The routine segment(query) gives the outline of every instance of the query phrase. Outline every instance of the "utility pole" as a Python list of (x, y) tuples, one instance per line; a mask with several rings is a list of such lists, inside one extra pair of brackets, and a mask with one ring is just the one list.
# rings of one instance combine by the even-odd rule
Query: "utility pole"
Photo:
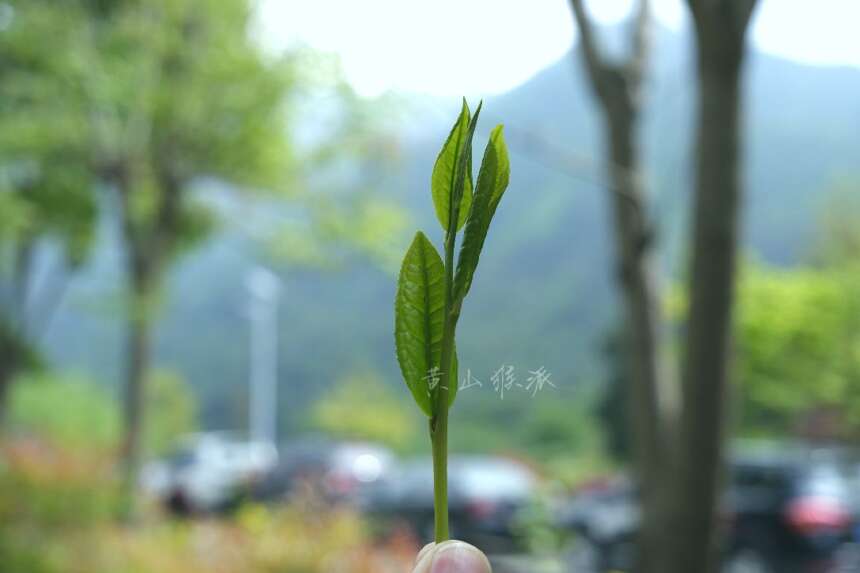
[(251, 440), (273, 444), (277, 443), (277, 309), (281, 286), (278, 277), (271, 271), (258, 265), (249, 272), (246, 283), (250, 297), (249, 400), (249, 432)]

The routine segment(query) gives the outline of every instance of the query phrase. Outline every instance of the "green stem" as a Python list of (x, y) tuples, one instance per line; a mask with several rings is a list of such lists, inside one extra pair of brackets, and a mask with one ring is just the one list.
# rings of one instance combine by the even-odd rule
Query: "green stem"
[(453, 308), (453, 265), (455, 240), (455, 232), (448, 232), (445, 243), (445, 315), (440, 363), (440, 378), (436, 393), (435, 416), (430, 420), (434, 481), (434, 501), (435, 541), (439, 543), (449, 538), (447, 482), (447, 448), (449, 388), (454, 346), (455, 331), (459, 312)]
[(432, 454), (434, 478), (434, 529), (435, 541), (439, 543), (449, 538), (449, 528), (447, 494), (447, 411), (443, 409), (443, 413), (433, 418), (430, 423), (431, 429)]

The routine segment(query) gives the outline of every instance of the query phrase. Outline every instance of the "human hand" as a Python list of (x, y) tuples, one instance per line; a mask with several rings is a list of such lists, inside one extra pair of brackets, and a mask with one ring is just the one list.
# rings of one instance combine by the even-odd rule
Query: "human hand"
[(477, 548), (464, 542), (455, 540), (450, 540), (439, 544), (431, 543), (426, 545), (419, 553), (412, 573), (492, 573), (492, 569), (486, 556)]

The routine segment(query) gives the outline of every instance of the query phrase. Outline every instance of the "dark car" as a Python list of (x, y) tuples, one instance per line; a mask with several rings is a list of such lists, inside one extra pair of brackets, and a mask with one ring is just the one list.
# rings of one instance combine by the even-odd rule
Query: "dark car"
[[(526, 466), (508, 459), (483, 456), (453, 456), (448, 463), (448, 488), (450, 528), (452, 536), (477, 545), (488, 551), (508, 550), (514, 544), (517, 513), (532, 501), (537, 483), (536, 477)], [(432, 540), (434, 523), (433, 500), (433, 474), (431, 461), (427, 459), (403, 464), (371, 491), (365, 501), (363, 509), (376, 520), (387, 525), (406, 525), (423, 541)]]
[(731, 524), (727, 547), (731, 558), (738, 562), (756, 563), (759, 571), (788, 572), (815, 572), (831, 570), (842, 546), (852, 539), (855, 520), (855, 504), (852, 479), (845, 466), (833, 460), (818, 461), (804, 457), (766, 459), (747, 458), (736, 461), (731, 467), (731, 483), (726, 495), (726, 504), (730, 511)]
[(626, 476), (615, 476), (611, 478), (591, 482), (578, 489), (575, 495), (559, 506), (557, 513), (557, 523), (561, 528), (575, 533), (577, 541), (571, 554), (571, 564), (574, 571), (596, 572), (629, 570), (633, 557), (633, 541), (640, 517), (640, 513), (634, 482)]
[(265, 502), (275, 502), (297, 494), (312, 494), (328, 502), (357, 502), (364, 494), (364, 490), (389, 472), (393, 463), (393, 455), (388, 449), (376, 444), (361, 442), (334, 442), (319, 438), (308, 438), (292, 442), (281, 449), (279, 461), (256, 485), (252, 493), (254, 500)]
[[(816, 573), (832, 571), (843, 547), (852, 540), (856, 522), (856, 501), (853, 478), (848, 466), (831, 457), (823, 459), (806, 454), (786, 456), (756, 456), (736, 457), (730, 465), (729, 479), (721, 506), (721, 513), (725, 520), (725, 570), (755, 573)], [(560, 524), (579, 533), (582, 543), (575, 555), (599, 571), (629, 570), (633, 556), (633, 542), (640, 518), (635, 488), (630, 480), (620, 479), (585, 490), (573, 498), (560, 513)]]

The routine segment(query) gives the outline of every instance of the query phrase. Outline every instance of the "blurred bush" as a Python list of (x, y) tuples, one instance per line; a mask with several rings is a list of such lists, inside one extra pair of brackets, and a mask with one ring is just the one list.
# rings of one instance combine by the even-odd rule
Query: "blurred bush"
[[(8, 430), (14, 435), (37, 436), (61, 448), (115, 453), (118, 447), (121, 427), (120, 409), (116, 399), (104, 388), (80, 375), (43, 373), (19, 376), (11, 392)], [(176, 442), (177, 438), (196, 429), (196, 401), (186, 382), (172, 371), (156, 370), (151, 376), (147, 389), (148, 413), (146, 429), (146, 449), (152, 455), (165, 453)]]
[(68, 563), (77, 561), (84, 549), (81, 543), (84, 533), (97, 524), (109, 519), (115, 514), (116, 490), (113, 484), (111, 460), (98, 452), (66, 449), (36, 438), (22, 438), (3, 443), (0, 452), (0, 558), (5, 570), (20, 573), (66, 571)]
[(115, 447), (119, 433), (120, 417), (114, 400), (103, 389), (84, 378), (77, 376), (42, 373), (22, 376), (17, 381), (11, 393), (8, 426), (10, 431), (16, 434), (37, 435), (55, 445), (64, 448), (82, 449), (106, 451)]
[(353, 440), (369, 440), (384, 444), (401, 451), (413, 445), (419, 421), (412, 413), (403, 400), (403, 394), (398, 393), (373, 372), (363, 372), (346, 376), (339, 381), (330, 393), (316, 403), (311, 414), (311, 425), (335, 438)]
[(29, 573), (232, 573), (237, 571), (267, 573), (364, 573), (407, 570), (417, 547), (409, 539), (396, 539), (380, 546), (370, 546), (364, 523), (352, 511), (327, 507), (300, 498), (290, 506), (273, 508), (251, 505), (242, 508), (233, 519), (209, 518), (196, 521), (171, 521), (153, 507), (133, 527), (114, 522), (118, 498), (112, 458), (97, 452), (59, 447), (39, 438), (30, 437), (7, 441), (0, 448), (0, 563), (4, 572)]

